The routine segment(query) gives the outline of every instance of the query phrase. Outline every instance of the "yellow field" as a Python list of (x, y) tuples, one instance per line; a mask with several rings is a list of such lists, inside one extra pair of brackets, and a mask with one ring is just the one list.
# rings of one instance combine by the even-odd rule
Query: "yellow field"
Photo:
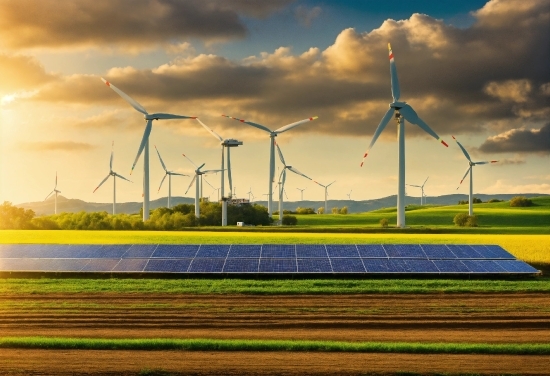
[(273, 233), (251, 232), (213, 232), (203, 231), (181, 232), (127, 231), (78, 231), (74, 230), (60, 231), (4, 230), (0, 233), (0, 244), (27, 243), (62, 244), (125, 244), (148, 243), (217, 244), (252, 244), (271, 243), (275, 244), (290, 243), (319, 244), (374, 243), (385, 244), (390, 243), (429, 244), (498, 244), (518, 258), (527, 262), (550, 263), (550, 235), (536, 235), (436, 234), (382, 234), (316, 233)]

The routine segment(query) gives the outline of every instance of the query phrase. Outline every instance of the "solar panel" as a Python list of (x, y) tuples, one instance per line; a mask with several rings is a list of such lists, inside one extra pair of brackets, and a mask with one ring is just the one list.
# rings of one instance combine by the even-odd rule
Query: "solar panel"
[(427, 258), (420, 245), (410, 244), (405, 245), (401, 244), (391, 245), (386, 245), (382, 245), (386, 251), (387, 255), (391, 258)]
[(435, 265), (439, 270), (440, 272), (445, 273), (469, 273), (469, 269), (459, 260), (432, 260)]
[(73, 253), (72, 257), (77, 258), (96, 258), (101, 257), (101, 255), (100, 251), (102, 247), (102, 245), (77, 245), (73, 250), (72, 254)]
[(223, 272), (228, 273), (257, 273), (259, 269), (259, 258), (226, 258), (225, 264), (223, 268)]
[(457, 258), (455, 254), (451, 252), (451, 251), (446, 245), (440, 244), (430, 244), (426, 245), (421, 245), (422, 249), (428, 258), (429, 259), (455, 259)]
[(386, 273), (390, 272), (390, 263), (388, 259), (364, 259), (366, 258), (362, 259), (362, 260), (366, 269), (367, 273)]
[(296, 258), (324, 258), (328, 257), (326, 249), (324, 245), (312, 244), (314, 245), (304, 244), (296, 244)]
[(149, 259), (145, 268), (144, 271), (149, 272), (162, 272), (173, 273), (180, 272), (178, 273), (187, 272), (192, 259)]
[(296, 258), (295, 245), (262, 245), (261, 258)]
[(217, 273), (222, 272), (225, 260), (225, 258), (194, 258), (189, 268), (188, 272), (193, 273)]
[(501, 247), (497, 245), (485, 245), (484, 247), (488, 249), (492, 256), (490, 257), (497, 259), (515, 259), (515, 257)]
[(434, 264), (431, 260), (413, 259), (406, 259), (405, 262), (407, 266), (409, 271), (413, 273), (438, 273), (439, 270)]
[(282, 258), (261, 258), (259, 266), (259, 272), (270, 273), (293, 273), (297, 272), (297, 266), (295, 258), (288, 259)]
[(471, 247), (468, 245), (447, 245), (448, 248), (456, 255), (458, 259), (479, 259), (484, 258), (477, 252)]
[(475, 262), (479, 263), (487, 272), (492, 273), (500, 273), (505, 272), (505, 270), (492, 260), (480, 260)]
[(478, 260), (461, 260), (462, 262), (468, 269), (471, 273), (487, 273), (487, 271), (483, 266), (483, 264), (480, 264)]
[(363, 273), (366, 271), (362, 261), (360, 258), (332, 258), (330, 259), (333, 271), (338, 273)]
[(95, 272), (108, 272), (114, 269), (120, 260), (121, 259), (90, 259), (88, 263), (80, 271)]
[(261, 245), (231, 245), (227, 258), (259, 258), (261, 254)]
[(535, 273), (538, 271), (528, 264), (524, 262), (515, 260), (496, 260), (494, 262), (506, 271), (512, 273)]
[(223, 258), (227, 257), (229, 251), (230, 245), (201, 245), (195, 257), (198, 258), (210, 257), (219, 258), (217, 257)]
[(298, 258), (297, 261), (298, 269), (296, 270), (300, 273), (330, 273), (333, 271), (329, 259), (325, 257), (326, 258)]
[(122, 257), (125, 258), (150, 258), (157, 247), (157, 245), (155, 244), (135, 244), (130, 247)]
[(181, 245), (163, 244), (159, 244), (152, 256), (154, 258), (194, 258), (199, 248), (199, 245)]
[(130, 249), (131, 245), (126, 244), (124, 245), (105, 245), (100, 249), (101, 257), (102, 258), (120, 258)]
[(355, 245), (351, 245), (347, 244), (349, 245), (326, 245), (326, 249), (328, 254), (330, 258), (336, 257), (337, 258), (347, 257), (358, 258), (359, 254)]
[(132, 259), (128, 258), (120, 259), (120, 262), (114, 267), (113, 271), (122, 272), (142, 272), (146, 265), (148, 260), (144, 258)]
[(404, 259), (396, 258), (390, 258), (389, 261), (389, 272), (396, 273), (402, 273), (411, 272), (410, 268), (406, 263)]
[(386, 258), (388, 257), (385, 251), (383, 246), (381, 245), (367, 244), (369, 245), (358, 245), (356, 246), (358, 250), (360, 257), (365, 258)]

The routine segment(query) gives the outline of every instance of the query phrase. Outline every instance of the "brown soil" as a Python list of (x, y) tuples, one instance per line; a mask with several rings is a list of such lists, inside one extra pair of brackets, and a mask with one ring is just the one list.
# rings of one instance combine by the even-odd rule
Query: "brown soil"
[[(117, 338), (230, 338), (253, 339), (302, 339), (356, 341), (479, 342), (494, 343), (541, 343), (550, 341), (550, 294), (338, 295), (312, 296), (142, 295), (95, 294), (88, 295), (0, 296), (0, 336), (51, 336)], [(388, 373), (403, 371), (422, 373), (446, 372), (550, 374), (550, 357), (538, 356), (372, 354), (327, 353), (245, 352), (108, 351), (14, 350), (2, 349), (0, 353), (0, 373), (43, 374), (78, 374), (121, 373), (134, 374), (144, 369), (162, 369), (167, 371), (206, 374), (283, 374), (291, 375), (335, 373), (356, 374), (369, 372)]]

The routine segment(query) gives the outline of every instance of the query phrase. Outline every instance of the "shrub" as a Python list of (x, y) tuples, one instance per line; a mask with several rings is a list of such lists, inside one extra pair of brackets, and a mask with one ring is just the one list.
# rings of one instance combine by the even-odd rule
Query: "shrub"
[(294, 216), (289, 215), (287, 216), (283, 216), (282, 224), (285, 225), (296, 225), (298, 221), (296, 217)]
[(482, 203), (482, 200), (478, 198), (473, 197), (475, 198), (473, 198), (473, 202), (474, 204), (478, 203)]
[(36, 217), (31, 220), (32, 225), (36, 228), (38, 229), (49, 230), (53, 230), (58, 229), (60, 228), (58, 224), (53, 220), (47, 217)]
[(496, 203), (501, 202), (504, 200), (495, 199), (491, 199), (487, 202), (490, 203)]
[(324, 207), (321, 207), (317, 209), (317, 213), (320, 214), (324, 214), (325, 210)]
[(527, 207), (532, 205), (533, 204), (531, 200), (523, 196), (516, 196), (510, 200), (510, 206), (513, 207)]
[(315, 214), (315, 210), (312, 208), (304, 208), (298, 207), (296, 210), (296, 214)]
[(468, 216), (467, 220), (465, 225), (468, 227), (478, 227), (478, 217), (475, 215), (471, 216)]
[(465, 226), (469, 216), (465, 213), (459, 213), (454, 217), (453, 221), (456, 226), (461, 226), (461, 227)]
[(349, 207), (345, 206), (344, 207), (340, 209), (339, 213), (342, 214), (348, 214), (348, 208)]
[(380, 221), (380, 223), (381, 227), (386, 228), (388, 227), (389, 223), (388, 219), (386, 218), (382, 218)]
[(333, 207), (332, 210), (332, 214), (339, 214), (339, 208), (337, 207)]

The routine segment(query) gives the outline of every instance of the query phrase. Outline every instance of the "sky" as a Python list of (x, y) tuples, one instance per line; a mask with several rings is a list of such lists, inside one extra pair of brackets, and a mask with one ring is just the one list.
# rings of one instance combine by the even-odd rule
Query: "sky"
[[(101, 81), (103, 77), (149, 110), (198, 117), (222, 137), (240, 139), (244, 145), (231, 150), (234, 191), (238, 197), (264, 199), (268, 190), (269, 137), (266, 132), (220, 115), (224, 114), (258, 123), (273, 130), (305, 118), (318, 117), (276, 137), (287, 163), (322, 184), (336, 181), (329, 189), (329, 199), (369, 200), (397, 193), (397, 146), (395, 122), (390, 122), (360, 168), (361, 159), (392, 99), (387, 44), (391, 42), (400, 84), (402, 101), (408, 102), (431, 128), (450, 145), (447, 149), (415, 125), (406, 124), (406, 183), (419, 186), (429, 176), (425, 189), (427, 197), (468, 192), (468, 179), (456, 190), (469, 164), (452, 137), (462, 142), (474, 161), (499, 160), (494, 164), (474, 167), (474, 193), (550, 193), (550, 2), (535, 0), (404, 1), (224, 0), (115, 0), (109, 1), (5, 0), (0, 2), (0, 200), (18, 203), (43, 200), (54, 187), (56, 172), (61, 196), (93, 202), (112, 202), (112, 180), (93, 192), (109, 172), (110, 146), (114, 143), (113, 170), (133, 182), (117, 181), (117, 202), (142, 201), (143, 156), (130, 176), (130, 171), (145, 129), (144, 117)], [(158, 192), (164, 172), (153, 147), (157, 147), (169, 171), (192, 174), (193, 167), (181, 154), (212, 170), (220, 167), (220, 143), (194, 119), (155, 121), (150, 137), (151, 200), (167, 196), (167, 181)], [(289, 201), (299, 201), (302, 188), (304, 200), (324, 200), (324, 188), (300, 176), (289, 173), (285, 185)], [(171, 195), (193, 197), (193, 187), (185, 194), (192, 178), (174, 176)], [(218, 191), (205, 185), (204, 195), (216, 200)], [(207, 177), (214, 188), (220, 188), (220, 175)], [(421, 190), (407, 186), (407, 195), (419, 197)]]

